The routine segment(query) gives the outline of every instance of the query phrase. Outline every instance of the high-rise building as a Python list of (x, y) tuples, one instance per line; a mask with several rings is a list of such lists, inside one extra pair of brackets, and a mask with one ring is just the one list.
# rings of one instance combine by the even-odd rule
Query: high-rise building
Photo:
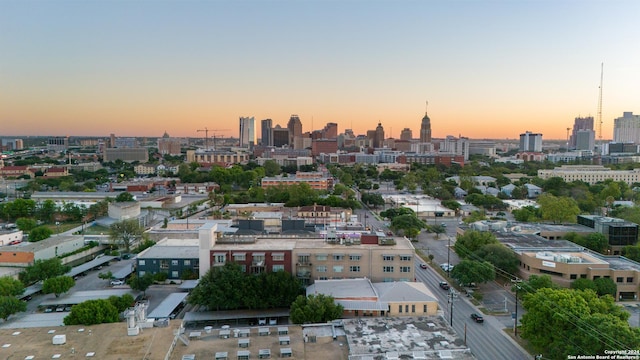
[(620, 143), (629, 143), (640, 144), (640, 115), (635, 115), (631, 112), (624, 112), (622, 117), (616, 118), (614, 121), (614, 127), (613, 142)]
[(255, 145), (256, 141), (255, 128), (255, 121), (254, 117), (239, 117), (239, 139), (240, 137), (239, 146), (242, 147), (246, 147), (251, 148)]
[(430, 143), (432, 140), (432, 135), (431, 128), (430, 119), (427, 114), (427, 111), (425, 111), (425, 114), (423, 118), (422, 118), (420, 130), (420, 142), (423, 143)]
[(408, 141), (412, 140), (412, 130), (409, 128), (404, 128), (401, 132), (400, 136), (400, 140), (403, 140)]
[(373, 145), (374, 148), (378, 148), (383, 147), (384, 139), (385, 139), (384, 134), (384, 130), (380, 122), (379, 122), (377, 127), (376, 127)]
[(595, 131), (591, 129), (582, 129), (577, 131), (575, 137), (576, 141), (575, 148), (577, 150), (586, 150), (593, 151), (595, 147)]
[(264, 146), (273, 146), (272, 119), (263, 119), (265, 120), (261, 120), (261, 145)]
[(577, 143), (577, 137), (578, 131), (583, 130), (589, 130), (594, 131), (594, 118), (591, 116), (587, 117), (576, 117), (574, 121), (572, 132), (569, 139), (569, 149), (576, 149)]
[(62, 137), (58, 136), (60, 137), (54, 137), (48, 138), (47, 144), (47, 148), (49, 151), (62, 152), (67, 150), (69, 146), (69, 138), (67, 137)]
[(289, 145), (289, 140), (290, 138), (289, 133), (289, 129), (287, 128), (283, 128), (279, 125), (276, 125), (276, 127), (272, 129), (272, 136), (273, 142), (272, 146), (277, 147), (281, 147), (287, 145)]
[(163, 137), (158, 139), (157, 142), (158, 152), (163, 155), (181, 155), (181, 145), (180, 140), (175, 138), (171, 138), (165, 130)]
[(323, 130), (322, 131), (324, 140), (325, 139), (336, 139), (338, 135), (338, 124), (336, 123), (327, 123)]
[(294, 144), (294, 139), (297, 137), (301, 137), (302, 135), (302, 125), (301, 121), (298, 116), (298, 115), (293, 114), (290, 118), (287, 127), (289, 130), (289, 144), (292, 145)]
[(520, 141), (519, 152), (542, 152), (542, 134), (537, 133), (535, 134), (527, 131), (523, 134), (520, 134)]

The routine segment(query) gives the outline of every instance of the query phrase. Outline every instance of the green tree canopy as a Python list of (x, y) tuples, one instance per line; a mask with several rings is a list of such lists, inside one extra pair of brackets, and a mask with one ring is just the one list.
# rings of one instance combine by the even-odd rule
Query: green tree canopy
[(117, 195), (115, 199), (116, 202), (130, 202), (135, 201), (134, 197), (131, 193), (127, 192), (122, 192)]
[(28, 305), (14, 296), (0, 296), (0, 317), (6, 321), (8, 320), (8, 317), (16, 313), (26, 311)]
[(495, 268), (500, 270), (500, 275), (506, 276), (509, 274), (514, 274), (518, 272), (519, 261), (517, 255), (510, 249), (500, 243), (493, 243), (482, 246), (474, 252), (472, 258), (476, 259), (480, 259), (488, 262), (495, 266)]
[(605, 350), (616, 349), (638, 349), (640, 345), (640, 331), (630, 327), (627, 321), (629, 314), (614, 303), (613, 298), (609, 296), (599, 297), (594, 291), (588, 290), (554, 289), (544, 288), (525, 296), (523, 304), (527, 312), (522, 318), (522, 337), (528, 340), (535, 350), (543, 354), (545, 358), (554, 359), (565, 359), (572, 354), (591, 355), (602, 354)]
[(305, 296), (303, 295), (298, 296), (291, 306), (290, 310), (291, 320), (294, 324), (313, 323), (325, 323), (341, 317), (343, 316), (344, 309), (342, 305), (335, 304), (333, 297), (322, 294)]
[(551, 221), (554, 223), (574, 223), (577, 221), (577, 217), (581, 212), (575, 200), (568, 197), (557, 197), (553, 195), (544, 193), (538, 197), (538, 203), (540, 207), (540, 212), (543, 220)]
[(146, 296), (146, 290), (153, 284), (154, 280), (154, 275), (151, 273), (146, 273), (141, 277), (136, 274), (133, 275), (127, 282), (130, 287), (135, 290), (142, 291), (144, 296)]
[(20, 218), (16, 220), (16, 224), (18, 228), (19, 229), (23, 231), (29, 231), (36, 227), (37, 225), (37, 221), (32, 218)]
[(44, 280), (43, 284), (42, 293), (49, 294), (53, 293), (57, 297), (71, 289), (75, 285), (75, 281), (71, 277), (67, 276), (57, 276)]
[(492, 233), (488, 232), (483, 232), (475, 230), (469, 230), (462, 235), (458, 235), (454, 248), (456, 253), (463, 258), (465, 258), (481, 248), (486, 245), (499, 243), (498, 241)]
[(485, 283), (495, 279), (495, 271), (493, 265), (485, 260), (483, 262), (465, 259), (463, 260), (451, 270), (450, 276), (459, 282), (459, 283), (464, 285), (474, 283)]
[(600, 296), (609, 295), (615, 299), (617, 292), (617, 285), (612, 279), (608, 278), (598, 278), (593, 281), (596, 287), (596, 293)]
[(32, 242), (37, 242), (48, 238), (52, 235), (52, 231), (49, 227), (45, 226), (38, 226), (30, 231), (29, 235), (29, 240)]
[(129, 220), (124, 220), (120, 222), (113, 223), (110, 227), (109, 235), (112, 242), (117, 245), (121, 244), (124, 245), (126, 252), (130, 251), (130, 246), (141, 238), (144, 231), (144, 228), (140, 226), (139, 222), (134, 219)]
[(63, 265), (61, 259), (57, 258), (52, 258), (45, 260), (37, 260), (31, 265), (27, 266), (27, 268), (19, 274), (19, 278), (25, 285), (29, 285), (33, 283), (53, 277), (61, 276), (71, 270), (71, 266)]
[(10, 276), (2, 276), (0, 279), (0, 296), (16, 296), (22, 294), (24, 291), (24, 285), (21, 281), (17, 280)]
[(88, 300), (73, 306), (69, 315), (64, 318), (64, 324), (68, 326), (71, 325), (91, 325), (105, 323), (113, 323), (119, 321), (119, 313), (117, 308), (108, 299), (98, 299), (96, 300)]

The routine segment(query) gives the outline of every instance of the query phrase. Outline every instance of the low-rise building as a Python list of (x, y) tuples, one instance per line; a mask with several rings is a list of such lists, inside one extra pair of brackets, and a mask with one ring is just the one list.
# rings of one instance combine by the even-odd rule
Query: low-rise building
[(308, 184), (312, 189), (319, 190), (329, 190), (333, 188), (333, 178), (320, 172), (312, 172), (308, 173), (304, 172), (298, 172), (293, 176), (287, 176), (285, 177), (280, 175), (275, 177), (265, 177), (261, 180), (262, 188), (266, 189), (273, 186), (289, 186), (304, 183)]
[(190, 278), (199, 274), (199, 258), (198, 239), (164, 239), (153, 246), (139, 253), (136, 258), (136, 269), (138, 276), (143, 276), (147, 273), (155, 274), (159, 273), (163, 273), (167, 274), (167, 278), (172, 280), (179, 279)]

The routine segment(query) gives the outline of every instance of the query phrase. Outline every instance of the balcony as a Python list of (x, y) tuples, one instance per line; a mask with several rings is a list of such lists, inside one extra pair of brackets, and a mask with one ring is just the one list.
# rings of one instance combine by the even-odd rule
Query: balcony
[(301, 279), (309, 279), (311, 276), (311, 272), (309, 271), (298, 271), (297, 273), (297, 277)]

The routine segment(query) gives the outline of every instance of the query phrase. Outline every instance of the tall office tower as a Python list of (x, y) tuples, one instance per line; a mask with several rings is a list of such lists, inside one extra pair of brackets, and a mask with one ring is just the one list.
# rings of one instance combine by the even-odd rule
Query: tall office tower
[(527, 131), (523, 134), (520, 134), (520, 141), (519, 152), (542, 152), (542, 134), (537, 133), (535, 134)]
[(162, 138), (157, 139), (157, 144), (158, 152), (163, 155), (181, 155), (181, 144), (180, 139), (175, 138), (171, 138), (166, 130)]
[(425, 114), (423, 118), (422, 117), (420, 132), (420, 142), (423, 143), (430, 143), (432, 139), (432, 137), (430, 119), (428, 116), (426, 111), (425, 110)]
[(254, 127), (255, 121), (254, 117), (239, 117), (239, 132), (240, 144), (239, 142), (240, 147), (246, 147), (251, 148), (255, 145), (256, 139), (255, 131)]
[(297, 137), (301, 137), (302, 135), (302, 125), (301, 121), (298, 116), (298, 115), (293, 114), (290, 118), (287, 127), (289, 130), (289, 144), (292, 145), (294, 144), (294, 139)]
[(113, 134), (110, 134), (110, 138), (109, 147), (113, 148), (113, 147), (117, 146), (115, 145), (116, 139), (116, 138), (115, 134), (111, 133)]
[(380, 122), (379, 121), (378, 125), (375, 130), (375, 134), (373, 143), (373, 147), (375, 148), (379, 148), (383, 147), (384, 139), (385, 139), (384, 134), (384, 130)]
[(571, 135), (569, 139), (569, 149), (577, 149), (577, 135), (580, 130), (594, 130), (594, 118), (590, 116), (591, 117), (575, 117), (574, 123)]
[(408, 141), (412, 140), (412, 130), (409, 128), (404, 128), (401, 132), (400, 136), (400, 140), (404, 140)]
[(614, 121), (614, 127), (613, 142), (620, 143), (629, 143), (640, 144), (640, 115), (635, 115), (631, 112), (624, 112), (622, 117), (616, 118)]
[(276, 127), (272, 129), (272, 134), (271, 136), (273, 141), (272, 146), (279, 147), (286, 146), (284, 145), (289, 145), (289, 140), (290, 138), (289, 133), (289, 129), (285, 128), (283, 128), (279, 125), (276, 125)]
[(272, 146), (273, 144), (272, 122), (272, 119), (263, 119), (265, 120), (261, 120), (261, 145), (264, 146)]
[(336, 123), (327, 123), (323, 130), (322, 131), (322, 135), (324, 139), (336, 139), (338, 135), (338, 124)]
[(575, 150), (586, 150), (593, 151), (595, 148), (595, 130), (590, 130), (584, 129), (586, 130), (579, 130), (576, 134), (576, 143)]

